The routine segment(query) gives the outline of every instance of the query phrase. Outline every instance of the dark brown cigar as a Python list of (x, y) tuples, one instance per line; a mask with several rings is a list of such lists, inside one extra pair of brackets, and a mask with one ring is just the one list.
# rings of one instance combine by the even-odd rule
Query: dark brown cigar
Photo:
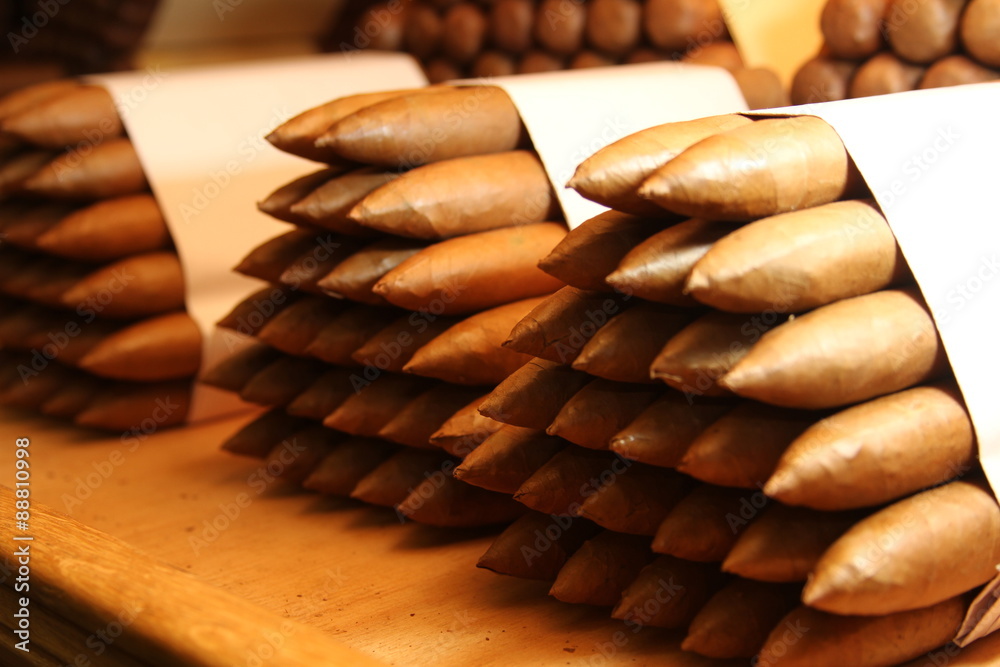
[(289, 212), (298, 221), (340, 233), (357, 236), (373, 236), (373, 231), (348, 217), (348, 213), (371, 192), (395, 179), (399, 175), (372, 168), (364, 168), (333, 177), (319, 184), (309, 193), (290, 205)]
[(285, 406), (300, 394), (321, 375), (323, 368), (311, 360), (296, 357), (282, 356), (256, 374), (245, 384), (240, 392), (241, 398), (248, 402), (266, 406)]
[(267, 473), (292, 485), (299, 485), (318, 467), (320, 463), (344, 437), (342, 434), (317, 424), (312, 424), (287, 435), (267, 453), (264, 466)]
[(658, 527), (680, 499), (686, 495), (693, 485), (691, 480), (671, 470), (633, 463), (626, 473), (611, 478), (583, 501), (577, 514), (607, 529), (622, 533), (649, 536), (656, 534)]
[(363, 242), (359, 239), (344, 236), (338, 237), (330, 234), (323, 236), (317, 236), (315, 245), (305, 251), (286, 266), (279, 277), (279, 281), (293, 290), (299, 290), (314, 294), (322, 294), (322, 290), (318, 285), (319, 281), (348, 257), (362, 247)]
[(336, 177), (346, 172), (344, 167), (333, 167), (311, 172), (283, 185), (257, 204), (259, 210), (277, 219), (295, 224), (302, 224), (306, 222), (304, 218), (292, 212), (292, 207), (327, 182)]
[(356, 392), (356, 386), (351, 380), (356, 377), (353, 369), (339, 368), (327, 368), (320, 377), (315, 380), (287, 405), (286, 410), (288, 414), (314, 420), (321, 421), (349, 397)]
[(324, 329), (338, 318), (345, 310), (346, 304), (317, 296), (305, 296), (284, 307), (255, 332), (256, 337), (274, 348), (291, 355), (304, 356), (310, 345)]
[(93, 400), (73, 418), (76, 424), (96, 428), (122, 430), (123, 441), (131, 445), (155, 430), (182, 423), (188, 415), (191, 401), (191, 382), (187, 380), (165, 382), (145, 383), (114, 383), (101, 393), (94, 396)]
[(583, 544), (564, 564), (548, 593), (562, 602), (612, 607), (618, 603), (624, 590), (637, 576), (653, 557), (647, 538), (604, 531)]
[(449, 468), (438, 471), (436, 475), (426, 479), (417, 486), (412, 491), (396, 508), (399, 515), (426, 525), (453, 528), (507, 524), (524, 514), (527, 510), (513, 500), (508, 495), (495, 493), (459, 482), (448, 474), (454, 467), (453, 463)]
[(455, 412), (473, 401), (482, 399), (483, 393), (482, 389), (444, 384), (440, 384), (429, 389), (415, 398), (403, 408), (377, 433), (378, 437), (407, 446), (431, 449), (439, 449), (436, 445), (431, 444), (430, 438)]
[(492, 435), (502, 428), (503, 424), (483, 416), (478, 412), (482, 399), (477, 399), (455, 412), (430, 438), (431, 443), (457, 458), (464, 459)]
[(557, 363), (535, 358), (513, 373), (490, 393), (479, 408), (483, 415), (500, 422), (533, 429), (544, 430), (553, 422), (565, 404), (591, 380), (586, 374)]
[(474, 450), (468, 454), (454, 473), (455, 477), (467, 483), (494, 491), (513, 495), (531, 476), (557, 453), (566, 448), (567, 442), (536, 430), (506, 425), (487, 438)]
[(272, 283), (281, 283), (281, 276), (289, 264), (306, 252), (316, 247), (316, 239), (327, 235), (333, 241), (332, 235), (312, 229), (299, 228), (291, 230), (268, 241), (253, 250), (234, 268), (236, 272)]
[(415, 353), (447, 330), (462, 321), (458, 318), (435, 315), (430, 312), (414, 312), (400, 317), (372, 336), (352, 354), (353, 361), (364, 366), (363, 378), (370, 381), (377, 377), (382, 371), (395, 372), (402, 372)]
[(605, 452), (598, 452), (573, 446), (568, 446), (549, 460), (521, 485), (514, 495), (515, 499), (536, 511), (567, 516), (576, 516), (584, 500), (606, 482), (625, 472), (631, 463)]
[(553, 516), (536, 512), (529, 512), (508, 526), (495, 540), (477, 563), (477, 567), (520, 578), (547, 581), (554, 581), (569, 558), (584, 542), (597, 534), (601, 530), (593, 524), (583, 519)]
[(279, 353), (268, 345), (258, 344), (252, 344), (224, 359), (203, 373), (199, 380), (206, 384), (232, 392), (237, 393), (258, 373), (278, 359)]
[(354, 395), (349, 397), (324, 420), (324, 425), (358, 436), (373, 437), (412, 400), (429, 388), (430, 383), (421, 378), (395, 374), (385, 374), (373, 382), (360, 388)]
[(40, 206), (32, 206), (19, 202), (15, 204), (5, 204), (0, 211), (0, 233), (6, 242), (28, 250), (39, 249), (38, 240), (42, 236), (74, 209), (63, 204), (44, 204)]
[(633, 629), (649, 626), (667, 628), (686, 628), (705, 604), (724, 584), (724, 576), (714, 565), (681, 560), (670, 556), (660, 556), (645, 568), (623, 593), (620, 601), (612, 613), (612, 617), (623, 621)]
[(224, 442), (221, 449), (234, 454), (256, 458), (263, 459), (274, 447), (278, 443), (289, 434), (306, 426), (310, 422), (290, 416), (280, 408), (270, 410), (259, 415), (242, 427)]
[(373, 292), (372, 288), (384, 275), (424, 248), (424, 244), (418, 241), (396, 238), (387, 238), (375, 242), (360, 249), (342, 261), (316, 284), (325, 294), (338, 298), (345, 298), (355, 301), (375, 305), (387, 305), (387, 301), (380, 295)]
[(349, 437), (335, 444), (332, 449), (302, 482), (303, 487), (323, 494), (347, 497), (361, 479), (365, 477), (397, 451), (396, 447), (381, 440), (366, 438)]
[(443, 476), (443, 469), (452, 469), (455, 464), (454, 460), (440, 452), (403, 447), (387, 459), (359, 481), (351, 493), (351, 497), (371, 504), (389, 507), (393, 507), (405, 500), (413, 490), (426, 479), (434, 478), (436, 474)]
[(358, 304), (350, 307), (333, 317), (331, 321), (318, 332), (313, 340), (306, 348), (306, 354), (334, 364), (347, 366), (354, 365), (352, 355), (371, 337), (393, 322), (398, 315), (398, 310)]
[(697, 486), (688, 496), (680, 500), (659, 526), (652, 546), (654, 551), (698, 562), (721, 562), (732, 549), (744, 527), (755, 518), (767, 500), (759, 493), (755, 495), (742, 490), (706, 485)]
[(95, 377), (81, 373), (72, 382), (61, 387), (47, 397), (38, 408), (43, 414), (60, 418), (71, 419), (88, 406), (95, 396), (107, 390), (107, 382)]
[(248, 336), (256, 335), (262, 327), (285, 308), (289, 306), (297, 300), (298, 295), (289, 292), (286, 288), (275, 286), (268, 286), (254, 293), (235, 306), (232, 310), (216, 324), (220, 327), (232, 330)]
[(659, 390), (646, 385), (634, 385), (599, 379), (591, 382), (574, 395), (564, 406), (550, 426), (546, 429), (549, 434), (558, 436), (584, 447), (604, 450), (609, 449), (611, 439), (663, 393)]

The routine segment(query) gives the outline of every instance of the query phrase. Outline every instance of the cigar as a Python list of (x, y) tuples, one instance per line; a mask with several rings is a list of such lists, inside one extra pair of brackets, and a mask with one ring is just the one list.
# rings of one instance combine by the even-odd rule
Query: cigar
[(967, 3), (963, 0), (925, 0), (907, 5), (897, 0), (889, 0), (885, 18), (886, 39), (894, 52), (903, 58), (913, 63), (924, 64), (939, 60), (955, 51), (958, 46), (960, 17)]
[[(479, 409), (482, 400), (479, 397), (450, 416), (430, 438), (431, 443), (457, 458), (464, 459), (488, 439), (492, 435), (501, 429), (505, 425), (480, 414)], [(516, 488), (507, 493), (513, 493)]]
[(567, 445), (566, 441), (545, 434), (538, 430), (507, 425), (503, 425), (468, 454), (454, 472), (455, 477), (465, 483), (512, 496), (539, 469)]
[(673, 59), (671, 55), (654, 49), (646, 48), (639, 48), (628, 55), (624, 60), (624, 64), (640, 64), (654, 62), (659, 62)]
[(886, 290), (824, 306), (768, 333), (719, 381), (721, 385), (739, 395), (786, 407), (816, 409), (846, 405), (904, 389), (939, 375), (947, 369), (947, 361), (932, 319), (916, 290)]
[(744, 529), (722, 564), (722, 570), (745, 578), (774, 583), (788, 583), (803, 582), (813, 573), (820, 559), (832, 544), (865, 515), (854, 512), (820, 512), (803, 508), (794, 508), (772, 503), (762, 511), (762, 503), (768, 503), (761, 495), (755, 495), (741, 505), (740, 513), (732, 515), (733, 526)]
[(19, 342), (12, 342), (9, 347), (42, 352), (43, 356), (55, 358), (66, 364), (77, 366), (84, 357), (108, 338), (117, 334), (131, 325), (104, 320), (96, 320), (88, 324), (85, 319), (81, 322), (67, 320), (64, 313), (43, 308), (42, 312), (29, 312), (28, 317), (35, 316), (35, 329), (26, 334)]
[(512, 54), (521, 54), (529, 50), (534, 42), (532, 32), (535, 22), (535, 3), (531, 0), (497, 0), (493, 5), (490, 13), (489, 28), (491, 41), (500, 49)]
[(625, 427), (611, 438), (610, 449), (621, 456), (647, 464), (670, 468), (676, 467), (683, 455), (697, 437), (732, 408), (732, 403), (725, 401), (706, 399), (690, 400), (678, 392), (671, 391), (660, 396)]
[(536, 40), (543, 49), (557, 56), (570, 56), (579, 52), (583, 47), (584, 33), (587, 20), (588, 5), (581, 3), (566, 3), (561, 0), (541, 0), (536, 10), (534, 35)]
[(0, 296), (0, 347), (23, 349), (27, 346), (28, 338), (40, 331), (47, 330), (56, 322), (53, 311), (39, 304), (33, 304)]
[(85, 153), (70, 152), (57, 157), (39, 170), (23, 184), (23, 188), (31, 194), (58, 199), (85, 200), (97, 200), (141, 193), (148, 188), (144, 172), (131, 142), (124, 137), (105, 141)]
[(564, 516), (576, 516), (584, 500), (598, 489), (607, 480), (617, 479), (632, 464), (606, 452), (599, 452), (568, 445), (551, 458), (525, 481), (513, 495), (514, 499), (534, 510), (548, 514)]
[(531, 580), (554, 581), (570, 556), (578, 550), (585, 541), (595, 536), (600, 530), (590, 522), (580, 519), (552, 516), (537, 512), (529, 512), (516, 520), (501, 533), (477, 562), (477, 567), (490, 570), (497, 573)]
[(976, 455), (975, 438), (970, 420), (957, 388), (950, 383), (913, 388), (852, 407), (816, 423), (793, 442), (781, 457), (776, 470), (764, 487), (767, 494), (785, 503), (832, 511), (879, 505), (946, 481), (972, 468)]
[(105, 429), (124, 430), (123, 441), (133, 442), (154, 430), (183, 423), (187, 417), (191, 401), (191, 380), (178, 380), (167, 382), (145, 383), (116, 383), (93, 397), (92, 401), (74, 417), (74, 422), (81, 426)]
[(316, 237), (315, 244), (291, 261), (280, 274), (278, 281), (292, 289), (312, 294), (321, 294), (322, 290), (317, 284), (344, 260), (362, 247), (364, 242), (360, 239), (344, 236), (336, 237), (328, 233), (324, 238)]
[(279, 286), (268, 286), (252, 294), (239, 303), (216, 324), (220, 327), (241, 333), (248, 336), (256, 335), (262, 327), (284, 309), (295, 303), (298, 299), (298, 295)]
[(1000, 635), (995, 632), (962, 647), (960, 654), (956, 650), (957, 646), (953, 644), (947, 644), (940, 650), (933, 650), (906, 664), (901, 667), (927, 667), (934, 664), (935, 659), (940, 661), (942, 655), (948, 655), (950, 659), (948, 664), (954, 667), (975, 667), (989, 664), (996, 654), (1000, 644)]
[(125, 327), (93, 347), (77, 364), (82, 369), (102, 377), (149, 382), (195, 376), (200, 366), (202, 347), (202, 336), (199, 327), (186, 313), (179, 312), (153, 317)]
[[(878, 615), (916, 609), (935, 604), (985, 583), (996, 575), (996, 563), (1000, 561), (1000, 509), (987, 484), (978, 477), (949, 483), (897, 502), (859, 522), (835, 542), (821, 557), (803, 593), (803, 602), (815, 608), (838, 614)], [(868, 555), (875, 543), (882, 550), (876, 560)]]
[[(262, 244), (251, 251), (233, 270), (244, 275), (273, 283), (279, 283), (287, 266), (305, 253), (315, 249), (318, 239), (322, 239), (324, 233), (313, 229), (298, 228), (284, 233)], [(332, 235), (327, 235), (327, 240), (332, 244), (336, 242)]]
[(616, 64), (615, 60), (594, 51), (584, 50), (575, 55), (568, 63), (568, 69), (602, 68), (612, 66)]
[[(734, 70), (732, 74), (743, 95), (749, 109), (769, 109), (787, 106), (791, 104), (790, 94), (781, 80), (772, 69), (763, 68), (741, 68)], [(726, 44), (724, 41), (716, 44)]]
[(431, 444), (430, 438), (453, 414), (473, 401), (482, 400), (483, 394), (482, 390), (460, 386), (442, 384), (434, 386), (413, 399), (382, 427), (376, 435), (383, 439), (407, 446), (430, 449), (437, 449), (436, 445)]
[(815, 413), (773, 407), (752, 402), (746, 402), (738, 405), (699, 435), (684, 454), (677, 467), (681, 472), (703, 481), (721, 486), (748, 489), (757, 489), (768, 480), (776, 469), (779, 459), (793, 441), (819, 418)]
[(686, 561), (669, 556), (659, 556), (642, 570), (635, 580), (629, 584), (612, 613), (612, 618), (624, 621), (631, 628), (655, 627), (685, 629), (704, 605), (724, 584), (725, 578), (714, 565)]
[(143, 253), (166, 249), (171, 246), (171, 238), (161, 211), (152, 195), (142, 194), (121, 197), (99, 202), (69, 214), (48, 229), (35, 240), (37, 247), (47, 253), (70, 259), (92, 262), (107, 262)]
[(444, 14), (443, 19), (444, 27), (442, 39), (442, 49), (445, 55), (457, 63), (469, 63), (481, 50), (485, 42), (488, 27), (487, 18), (482, 9), (472, 2), (459, 2), (448, 9)]
[(424, 67), (426, 76), (431, 84), (439, 84), (445, 82), (463, 78), (464, 72), (463, 68), (443, 58), (434, 58), (426, 63)]
[(633, 462), (626, 474), (618, 475), (585, 498), (577, 512), (578, 516), (584, 517), (605, 528), (620, 533), (647, 536), (655, 535), (659, 526), (675, 506), (693, 487), (691, 480), (673, 471)]
[(1000, 73), (995, 69), (985, 67), (962, 55), (955, 54), (938, 61), (928, 67), (917, 88), (924, 89), (989, 82), (1000, 79)]
[(365, 196), (349, 211), (350, 219), (365, 227), (392, 234), (413, 238), (435, 240), (501, 228), (553, 220), (561, 217), (559, 205), (541, 161), (533, 151), (520, 150), (450, 159), (418, 167), (379, 187)]
[(425, 379), (393, 374), (384, 374), (375, 381), (360, 388), (345, 400), (329, 415), (324, 419), (324, 425), (357, 436), (373, 437), (409, 403), (431, 386)]
[(728, 41), (717, 41), (702, 45), (693, 43), (691, 49), (681, 58), (682, 62), (698, 65), (720, 67), (729, 70), (732, 74), (744, 68), (744, 63), (739, 51), (733, 43)]
[(352, 356), (366, 341), (392, 323), (398, 316), (399, 312), (395, 309), (383, 308), (361, 304), (357, 304), (349, 307), (338, 314), (320, 330), (312, 342), (306, 346), (305, 353), (328, 363), (346, 366), (354, 365)]
[(627, 383), (652, 383), (649, 370), (651, 364), (666, 343), (697, 317), (698, 310), (664, 307), (653, 304), (639, 304), (611, 318), (606, 326), (596, 333), (573, 362), (572, 367), (600, 378)]
[(826, 46), (835, 57), (844, 59), (855, 60), (871, 57), (884, 46), (883, 21), (889, 0), (826, 0), (821, 17), (821, 28)]
[(447, 474), (454, 468), (454, 463), (438, 473), (438, 477), (427, 478), (395, 507), (401, 516), (426, 525), (449, 528), (462, 528), (508, 524), (524, 514), (526, 510), (507, 495), (492, 492), (462, 483)]
[(693, 619), (682, 644), (682, 649), (712, 658), (721, 659), (752, 658), (762, 649), (769, 635), (779, 622), (797, 606), (800, 590), (799, 586), (769, 584), (743, 579), (735, 579), (713, 595)]
[(671, 226), (639, 243), (624, 256), (614, 271), (606, 279), (607, 283), (624, 292), (633, 294), (647, 300), (679, 306), (692, 306), (698, 304), (685, 290), (685, 282), (693, 268), (717, 242), (739, 229), (739, 224), (703, 220), (695, 218)]
[(222, 449), (230, 453), (253, 458), (262, 459), (279, 443), (288, 435), (307, 426), (309, 422), (286, 414), (280, 407), (261, 414), (241, 428), (224, 442)]
[(576, 371), (567, 366), (536, 358), (527, 363), (502, 382), (485, 398), (480, 407), (480, 412), (487, 417), (506, 424), (540, 430), (546, 429), (555, 419), (565, 404), (592, 379), (584, 373)]
[[(332, 125), (317, 141), (317, 146), (330, 149), (348, 159), (367, 164), (390, 168), (411, 167), (452, 158), (514, 150), (527, 144), (527, 135), (516, 109), (505, 92), (498, 88), (486, 86), (463, 88), (442, 88), (431, 94), (405, 95), (369, 106)], [(457, 125), (448, 121), (455, 109), (470, 109)]]
[(322, 374), (323, 369), (310, 360), (301, 358), (282, 355), (250, 378), (240, 390), (240, 396), (244, 401), (264, 406), (285, 406), (298, 396)]
[(355, 236), (373, 236), (373, 231), (347, 216), (353, 208), (369, 194), (396, 179), (399, 175), (373, 168), (362, 168), (325, 180), (289, 206), (289, 212), (297, 221), (343, 234)]
[(43, 147), (57, 149), (76, 144), (94, 146), (101, 142), (120, 137), (123, 133), (123, 128), (113, 100), (107, 90), (100, 86), (82, 85), (46, 99), (21, 112), (4, 117), (0, 125), (0, 131), (11, 134), (28, 143)]
[(107, 390), (107, 382), (95, 377), (80, 372), (71, 382), (58, 388), (53, 392), (38, 406), (38, 410), (44, 415), (66, 419), (72, 419), (89, 405), (95, 396)]
[(471, 74), (473, 78), (487, 79), (492, 77), (509, 76), (516, 73), (516, 64), (513, 57), (505, 53), (498, 51), (484, 51), (477, 56), (473, 62), (471, 68)]
[(386, 274), (372, 290), (395, 305), (412, 310), (425, 309), (446, 314), (464, 314), (528, 298), (549, 294), (563, 285), (559, 281), (535, 267), (537, 262), (554, 248), (566, 234), (565, 227), (558, 223), (547, 222), (492, 230), (439, 242), (417, 253)]
[(296, 224), (304, 224), (307, 220), (292, 212), (292, 207), (331, 180), (346, 173), (348, 168), (339, 166), (321, 169), (304, 175), (280, 187), (257, 204), (258, 209), (262, 212), (279, 220)]
[(641, 218), (616, 211), (608, 211), (589, 220), (566, 235), (538, 264), (540, 269), (565, 283), (580, 289), (610, 292), (615, 289), (604, 280), (634, 246), (662, 229), (665, 224), (661, 220)]
[(440, 50), (444, 26), (443, 21), (436, 10), (424, 4), (417, 3), (409, 7), (406, 21), (403, 27), (403, 42), (405, 51), (421, 61), (426, 61), (433, 56)]
[(366, 26), (374, 23), (378, 28), (375, 34), (371, 36), (370, 48), (382, 51), (399, 51), (403, 44), (403, 35), (409, 7), (396, 5), (389, 2), (380, 2), (372, 5), (365, 9), (357, 23)]
[(461, 322), (461, 318), (437, 316), (429, 312), (415, 312), (400, 317), (372, 336), (350, 356), (353, 361), (365, 367), (365, 374), (370, 375), (383, 371), (401, 372), (416, 352), (453, 326)]
[(345, 304), (322, 297), (307, 296), (287, 305), (266, 321), (254, 334), (258, 339), (272, 347), (288, 354), (305, 357), (307, 350), (325, 328), (338, 319), (346, 310)]
[(60, 79), (53, 81), (49, 81), (23, 87), (0, 97), (0, 120), (4, 120), (10, 117), (21, 113), (39, 105), (45, 101), (75, 90), (82, 86), (78, 81), (69, 79)]
[(640, 536), (624, 535), (608, 531), (603, 531), (583, 544), (566, 562), (559, 571), (555, 581), (548, 594), (563, 602), (611, 607), (618, 603), (624, 590), (639, 574), (652, 558), (649, 548), (649, 540)]
[(348, 497), (359, 481), (368, 475), (397, 451), (396, 447), (381, 440), (366, 438), (349, 437), (337, 443), (302, 482), (303, 488), (324, 494), (342, 497)]
[(642, 4), (636, 0), (594, 0), (589, 3), (585, 33), (588, 43), (599, 51), (613, 57), (621, 57), (633, 50), (641, 39), (641, 26)]
[(717, 0), (647, 0), (643, 9), (643, 24), (648, 38), (653, 45), (667, 52), (683, 53), (694, 39), (707, 31), (713, 33), (720, 39), (728, 34)]
[(385, 238), (374, 242), (362, 248), (341, 262), (316, 284), (327, 295), (373, 305), (387, 305), (386, 301), (372, 290), (375, 284), (388, 272), (424, 248), (423, 244), (409, 239)]
[(59, 300), (65, 307), (76, 310), (86, 307), (106, 317), (121, 318), (135, 318), (153, 315), (183, 308), (185, 299), (184, 280), (182, 269), (178, 256), (172, 251), (158, 251), (133, 256), (111, 263), (85, 276), (75, 285), (61, 295)]
[(202, 383), (236, 393), (240, 392), (243, 388), (254, 376), (279, 358), (279, 353), (269, 346), (254, 343), (232, 354), (204, 372), (199, 379)]
[(749, 514), (748, 505), (753, 511), (752, 495), (743, 490), (703, 484), (697, 486), (687, 495), (678, 501), (658, 526), (652, 546), (655, 552), (697, 562), (721, 562), (729, 554), (745, 527), (755, 516), (745, 517)]
[(446, 477), (442, 470), (447, 467), (452, 470), (455, 464), (453, 459), (441, 452), (404, 447), (392, 455), (359, 481), (349, 496), (370, 504), (388, 507), (393, 507), (404, 501), (417, 486), (427, 479), (434, 478), (435, 471)]
[[(22, 273), (4, 284), (4, 289), (12, 296), (19, 297), (55, 308), (65, 308), (61, 296), (73, 288), (90, 273), (92, 267), (88, 265), (64, 261), (59, 259), (36, 255), (37, 261), (30, 263)], [(92, 315), (101, 305), (95, 301), (74, 303), (69, 308), (87, 308)], [(113, 293), (107, 292), (105, 297), (112, 297)]]
[(286, 406), (286, 412), (290, 415), (321, 421), (341, 405), (345, 400), (356, 392), (356, 387), (352, 380), (355, 376), (355, 372), (351, 369), (341, 368), (328, 368)]
[(858, 66), (857, 62), (836, 59), (824, 54), (820, 54), (803, 65), (796, 73), (793, 79), (790, 95), (793, 104), (800, 105), (848, 99), (850, 82)]
[(544, 51), (532, 50), (525, 54), (521, 59), (517, 66), (517, 74), (538, 73), (556, 71), (566, 69), (565, 64), (561, 58)]
[(917, 88), (919, 82), (924, 75), (925, 69), (920, 66), (909, 64), (890, 52), (883, 52), (874, 56), (858, 68), (852, 80), (849, 90), (849, 97), (856, 98), (909, 91)]
[(22, 192), (27, 181), (35, 176), (50, 163), (53, 158), (53, 154), (47, 151), (29, 150), (17, 154), (11, 158), (4, 160), (0, 165), (0, 199)]
[(11, 244), (27, 250), (37, 250), (37, 239), (72, 210), (61, 204), (43, 204), (39, 206), (26, 205), (20, 202), (0, 206), (0, 234), (3, 240)]
[(907, 266), (886, 219), (871, 200), (837, 202), (759, 220), (717, 241), (690, 271), (685, 289), (701, 302), (723, 310), (748, 313), (774, 310), (800, 312), (848, 298), (870, 293), (892, 285), (913, 281)]
[(412, 357), (404, 366), (404, 371), (453, 383), (476, 386), (496, 385), (530, 360), (529, 356), (501, 347), (511, 328), (542, 301), (540, 297), (500, 306), (471, 316), (454, 325), (415, 352)]
[(621, 312), (630, 303), (627, 294), (590, 291), (568, 286), (560, 289), (545, 300), (514, 327), (504, 347), (562, 364), (571, 363), (597, 331), (608, 322), (608, 318)]
[(991, 67), (1000, 68), (1000, 47), (997, 43), (995, 37), (1000, 26), (1000, 11), (995, 0), (971, 0), (966, 7), (961, 20), (960, 31), (962, 43), (970, 55), (980, 62)]
[(608, 450), (611, 439), (631, 422), (663, 392), (646, 385), (627, 384), (598, 379), (589, 383), (574, 395), (563, 407), (546, 431), (551, 435), (556, 435), (588, 449)]
[(26, 356), (21, 364), (17, 364), (17, 369), (0, 390), (0, 405), (9, 406), (34, 411), (38, 409), (42, 403), (61, 387), (74, 382), (78, 374), (70, 369), (59, 364), (51, 364), (42, 371), (31, 375), (22, 370), (26, 366), (23, 362), (31, 362)]
[(294, 432), (272, 448), (265, 457), (263, 468), (275, 477), (291, 485), (299, 486), (318, 467), (320, 463), (344, 437), (342, 434), (314, 423), (302, 429)]

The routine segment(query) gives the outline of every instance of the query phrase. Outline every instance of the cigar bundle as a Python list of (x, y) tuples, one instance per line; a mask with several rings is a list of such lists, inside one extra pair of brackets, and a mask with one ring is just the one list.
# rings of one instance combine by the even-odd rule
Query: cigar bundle
[(22, 89), (0, 99), (0, 139), (5, 147), (0, 156), (0, 292), (6, 297), (0, 316), (0, 347), (24, 353), (12, 367), (20, 381), (9, 384), (1, 401), (50, 412), (43, 405), (27, 400), (56, 368), (69, 367), (78, 370), (71, 376), (83, 386), (99, 385), (108, 391), (74, 392), (80, 400), (72, 404), (63, 401), (53, 413), (92, 426), (111, 428), (131, 427), (151, 418), (151, 408), (137, 399), (116, 414), (108, 396), (155, 393), (158, 383), (172, 382), (165, 396), (185, 395), (171, 413), (169, 424), (185, 420), (190, 391), (178, 389), (191, 382), (199, 367), (202, 343), (199, 328), (185, 312), (185, 287), (181, 266), (165, 222), (109, 94), (103, 88), (62, 80)]
[(994, 0), (827, 0), (820, 21), (825, 44), (817, 56), (803, 65), (794, 79), (791, 96), (795, 104), (829, 101), (913, 90), (1000, 80), (1000, 4)]

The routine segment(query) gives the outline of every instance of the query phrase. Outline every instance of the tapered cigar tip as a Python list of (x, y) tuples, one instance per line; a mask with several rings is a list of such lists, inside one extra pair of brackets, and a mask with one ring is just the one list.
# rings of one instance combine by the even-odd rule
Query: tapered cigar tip
[(629, 281), (629, 274), (620, 269), (617, 269), (607, 276), (604, 281), (613, 287), (619, 288), (627, 286)]
[(679, 189), (676, 177), (670, 174), (655, 173), (644, 181), (636, 193), (643, 199), (661, 201), (670, 201)]
[(383, 279), (378, 282), (372, 287), (372, 291), (376, 294), (384, 296), (391, 292), (391, 287), (389, 283)]
[(457, 479), (461, 479), (467, 475), (468, 469), (462, 466), (454, 468), (452, 475)]
[(683, 290), (683, 294), (690, 294), (703, 291), (710, 288), (710, 283), (707, 275), (695, 268), (690, 273), (685, 283)]
[(681, 383), (684, 379), (680, 376), (669, 373), (663, 370), (653, 367), (650, 371), (650, 378), (654, 380), (659, 380), (666, 383)]
[(281, 142), (281, 138), (280, 127), (272, 131), (267, 135), (266, 134), (265, 140), (277, 147)]
[(795, 480), (791, 474), (781, 469), (779, 469), (771, 476), (765, 484), (763, 490), (766, 496), (780, 500), (785, 501), (785, 497), (795, 486)]
[(690, 652), (697, 652), (706, 645), (705, 643), (705, 639), (698, 631), (690, 631), (688, 635), (681, 641), (681, 649)]

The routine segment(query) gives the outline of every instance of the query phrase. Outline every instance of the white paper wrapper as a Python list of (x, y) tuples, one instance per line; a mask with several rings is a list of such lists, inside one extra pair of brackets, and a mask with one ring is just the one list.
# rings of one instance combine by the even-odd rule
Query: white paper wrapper
[[(282, 231), (276, 221), (256, 210), (256, 202), (281, 184), (322, 167), (276, 150), (263, 139), (274, 127), (303, 111), (339, 97), (362, 92), (424, 86), (427, 82), (414, 60), (402, 54), (369, 53), (352, 55), (351, 59), (336, 55), (174, 72), (141, 72), (98, 76), (90, 79), (107, 87), (117, 103), (126, 128), (140, 158), (154, 194), (164, 214), (184, 268), (187, 309), (206, 335), (202, 367), (208, 368), (233, 351), (232, 333), (224, 336), (214, 324), (235, 305), (261, 286), (261, 282), (235, 274), (231, 269), (250, 251)], [(232, 412), (242, 406), (231, 394), (197, 383), (189, 421), (197, 421)]]

